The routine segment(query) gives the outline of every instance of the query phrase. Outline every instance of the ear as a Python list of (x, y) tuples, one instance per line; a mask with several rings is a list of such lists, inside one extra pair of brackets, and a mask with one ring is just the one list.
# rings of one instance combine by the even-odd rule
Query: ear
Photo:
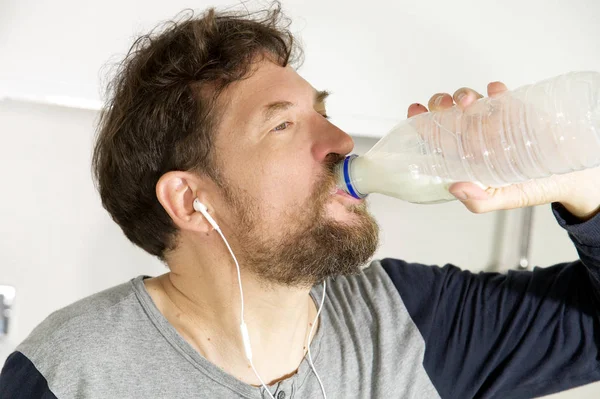
[(200, 187), (205, 186), (202, 182), (202, 178), (194, 175), (188, 172), (178, 171), (172, 171), (161, 176), (156, 186), (156, 194), (159, 201), (165, 210), (172, 219), (175, 225), (181, 230), (193, 231), (201, 233), (208, 233), (214, 229), (201, 213), (194, 210), (193, 205), (194, 198), (197, 198), (210, 209), (208, 195)]

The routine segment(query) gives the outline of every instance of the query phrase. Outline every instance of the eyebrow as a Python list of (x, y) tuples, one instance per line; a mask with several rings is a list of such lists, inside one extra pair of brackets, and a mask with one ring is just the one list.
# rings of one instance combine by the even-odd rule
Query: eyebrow
[[(263, 123), (267, 123), (271, 119), (278, 113), (285, 110), (297, 105), (293, 103), (288, 101), (275, 101), (277, 102), (270, 103), (265, 106), (263, 110)], [(314, 100), (315, 104), (319, 104), (324, 103), (326, 99), (331, 93), (325, 90), (315, 91), (315, 96)]]
[(316, 91), (315, 96), (315, 103), (317, 104), (324, 103), (326, 99), (330, 96), (330, 92), (326, 90), (322, 90), (320, 91)]

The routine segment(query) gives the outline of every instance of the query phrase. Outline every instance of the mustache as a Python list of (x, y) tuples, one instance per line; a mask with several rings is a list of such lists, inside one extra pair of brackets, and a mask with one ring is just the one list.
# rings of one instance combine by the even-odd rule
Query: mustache
[(326, 170), (327, 170), (333, 174), (334, 171), (337, 164), (341, 162), (345, 159), (345, 156), (340, 154), (335, 153), (331, 153), (326, 156), (324, 163), (324, 166)]
[(326, 202), (330, 196), (334, 187), (336, 186), (336, 181), (335, 170), (338, 163), (344, 160), (345, 156), (335, 153), (331, 153), (326, 156), (323, 165), (322, 174), (316, 183), (313, 191), (315, 200), (316, 198), (318, 202)]

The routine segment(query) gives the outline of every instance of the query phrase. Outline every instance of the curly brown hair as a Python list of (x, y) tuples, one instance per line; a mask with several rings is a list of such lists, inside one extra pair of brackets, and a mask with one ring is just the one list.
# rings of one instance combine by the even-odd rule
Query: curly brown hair
[(92, 161), (94, 178), (103, 205), (130, 241), (165, 262), (165, 252), (176, 248), (177, 228), (156, 197), (155, 188), (160, 177), (169, 171), (182, 170), (207, 175), (219, 184), (218, 162), (213, 150), (214, 132), (219, 120), (218, 97), (230, 83), (249, 77), (256, 59), (266, 55), (282, 66), (301, 64), (302, 52), (289, 29), (290, 21), (282, 12), (280, 2), (275, 2), (266, 10), (254, 13), (218, 12), (212, 8), (198, 16), (189, 11), (137, 39), (122, 62), (117, 65), (117, 73), (107, 89), (107, 102), (100, 116)]

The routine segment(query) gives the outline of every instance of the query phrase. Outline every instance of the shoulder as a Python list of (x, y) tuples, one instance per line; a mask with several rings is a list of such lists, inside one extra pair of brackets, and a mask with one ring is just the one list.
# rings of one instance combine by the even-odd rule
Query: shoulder
[(372, 303), (385, 305), (399, 301), (404, 302), (403, 297), (426, 297), (438, 286), (443, 283), (452, 275), (460, 274), (462, 270), (450, 264), (441, 267), (425, 265), (417, 263), (411, 263), (398, 259), (386, 258), (381, 260), (374, 260), (364, 268), (358, 274), (333, 278), (327, 289), (331, 288), (332, 296), (342, 298), (346, 301), (353, 301), (359, 299), (371, 299)]
[(398, 296), (398, 292), (395, 288), (388, 274), (384, 268), (380, 260), (373, 260), (362, 269), (359, 273), (352, 275), (333, 277), (328, 283), (327, 289), (329, 293), (328, 297), (335, 302), (336, 301), (352, 302), (357, 300), (362, 301), (368, 299), (382, 299), (389, 296)]
[(7, 359), (0, 375), (0, 397), (25, 397), (56, 398), (51, 389), (59, 381), (73, 382), (77, 373), (84, 373), (86, 368), (96, 370), (96, 365), (106, 360), (107, 356), (112, 356), (118, 348), (123, 336), (122, 331), (128, 320), (140, 316), (135, 314), (142, 312), (136, 304), (137, 301), (133, 281), (116, 286), (80, 300), (53, 313), (35, 328)]
[[(338, 277), (334, 278), (331, 285), (347, 291), (353, 291), (362, 290), (368, 292), (386, 291), (393, 287), (397, 280), (401, 279), (405, 280), (409, 277), (419, 274), (426, 273), (435, 273), (452, 266), (448, 265), (443, 269), (436, 266), (428, 266), (415, 263), (411, 263), (398, 259), (386, 258), (379, 260), (373, 260), (362, 269), (360, 273), (354, 275)], [(397, 289), (392, 291), (397, 293)]]
[(31, 360), (40, 370), (52, 363), (60, 362), (62, 358), (72, 360), (74, 356), (89, 356), (95, 352), (102, 353), (103, 349), (122, 327), (124, 322), (140, 311), (132, 282), (127, 282), (82, 299), (51, 314), (33, 330), (29, 336), (15, 349)]

